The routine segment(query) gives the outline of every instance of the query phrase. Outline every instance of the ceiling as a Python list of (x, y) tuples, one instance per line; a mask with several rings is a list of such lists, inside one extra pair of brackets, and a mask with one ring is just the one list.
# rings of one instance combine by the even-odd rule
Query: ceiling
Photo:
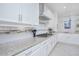
[(79, 3), (46, 3), (46, 5), (50, 8), (52, 12), (55, 12), (59, 15), (57, 16), (62, 16), (60, 17), (65, 16), (79, 16)]

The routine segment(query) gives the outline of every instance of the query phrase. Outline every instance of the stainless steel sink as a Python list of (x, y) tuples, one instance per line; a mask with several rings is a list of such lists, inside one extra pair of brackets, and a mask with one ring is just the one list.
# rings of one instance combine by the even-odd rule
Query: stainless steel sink
[(44, 33), (42, 34), (37, 35), (37, 37), (47, 37), (52, 35), (53, 34)]

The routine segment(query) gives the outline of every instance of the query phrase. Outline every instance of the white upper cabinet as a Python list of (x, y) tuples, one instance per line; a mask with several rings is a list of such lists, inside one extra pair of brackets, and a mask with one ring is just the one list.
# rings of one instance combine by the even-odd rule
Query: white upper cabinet
[(5, 4), (0, 4), (0, 20), (8, 21), (13, 22), (18, 22), (18, 18), (19, 10), (18, 12), (19, 8), (19, 4), (13, 4), (3, 3)]
[(38, 20), (39, 12), (39, 4), (33, 3), (4, 3), (0, 4), (0, 20), (4, 21), (2, 20), (6, 21), (15, 22), (20, 22), (25, 24), (38, 25), (39, 23), (39, 18)]
[(32, 4), (27, 3), (29, 4), (22, 4), (21, 8), (22, 12), (22, 22), (24, 23), (28, 23), (34, 25), (38, 25), (39, 23), (39, 17), (38, 19), (39, 15), (39, 4), (35, 3), (30, 3)]

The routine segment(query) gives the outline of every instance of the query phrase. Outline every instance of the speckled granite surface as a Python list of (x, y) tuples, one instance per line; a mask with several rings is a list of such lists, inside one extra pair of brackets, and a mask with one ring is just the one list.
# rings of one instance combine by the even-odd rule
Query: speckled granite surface
[(45, 38), (28, 38), (32, 40), (27, 41), (26, 39), (14, 41), (3, 44), (0, 44), (0, 56), (10, 56), (15, 54), (21, 51), (29, 48), (47, 39)]

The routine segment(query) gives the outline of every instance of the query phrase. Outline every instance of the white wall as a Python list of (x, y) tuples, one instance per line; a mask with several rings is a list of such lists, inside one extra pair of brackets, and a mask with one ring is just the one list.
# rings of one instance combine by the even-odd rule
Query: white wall
[(47, 26), (44, 24), (40, 24), (34, 28), (38, 29), (37, 30), (36, 34), (39, 35), (37, 34), (47, 33)]

